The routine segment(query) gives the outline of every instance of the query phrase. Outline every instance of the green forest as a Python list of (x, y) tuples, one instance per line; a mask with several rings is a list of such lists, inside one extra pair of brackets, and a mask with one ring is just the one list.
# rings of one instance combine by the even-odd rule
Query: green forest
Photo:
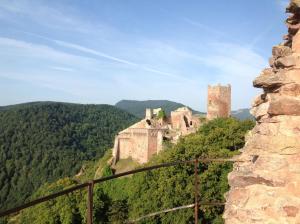
[[(94, 191), (94, 223), (125, 223), (150, 213), (166, 209), (194, 203), (194, 165), (179, 165), (174, 167), (162, 168), (137, 174), (96, 185)], [(230, 158), (239, 153), (238, 149), (243, 147), (245, 133), (254, 126), (254, 122), (249, 120), (242, 121), (232, 118), (226, 119), (216, 119), (205, 124), (194, 134), (181, 138), (176, 146), (166, 142), (164, 151), (150, 160), (145, 166), (179, 160), (189, 160), (197, 157), (202, 158)], [(66, 224), (70, 223), (79, 224), (86, 222), (86, 190), (82, 190), (33, 207), (25, 210), (18, 216), (16, 223), (37, 223)], [(224, 193), (228, 191), (227, 175), (232, 168), (232, 162), (221, 163), (212, 162), (205, 164), (199, 164), (199, 191), (200, 201), (224, 201)], [(138, 223), (162, 224), (173, 223), (193, 223), (193, 209), (185, 209), (142, 220)], [(78, 178), (64, 178), (54, 182), (43, 185), (33, 196), (33, 198), (49, 194), (69, 187), (78, 184)], [(222, 218), (223, 206), (200, 206), (199, 220), (203, 223), (223, 224)], [(94, 177), (95, 166), (102, 166), (102, 176), (112, 175), (114, 171), (107, 164), (105, 159), (95, 162), (91, 172), (87, 172), (82, 178), (82, 182)], [(104, 157), (108, 159), (110, 155), (108, 150)]]
[(112, 147), (114, 136), (121, 130), (136, 121), (136, 118), (132, 115), (115, 107), (107, 105), (87, 105), (47, 102), (37, 102), (5, 107), (1, 107), (0, 112), (0, 162), (1, 166), (0, 173), (0, 210), (11, 208), (24, 203), (42, 184), (54, 182), (60, 178), (74, 176), (81, 168), (85, 161), (90, 161), (97, 160), (102, 157), (106, 150)]

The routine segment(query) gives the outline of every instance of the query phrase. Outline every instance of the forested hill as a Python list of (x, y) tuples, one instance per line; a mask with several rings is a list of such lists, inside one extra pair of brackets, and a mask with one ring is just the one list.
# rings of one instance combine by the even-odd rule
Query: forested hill
[(100, 158), (108, 148), (112, 147), (114, 137), (117, 132), (127, 127), (137, 120), (134, 116), (113, 106), (107, 105), (85, 105), (61, 103), (49, 102), (36, 102), (34, 103), (22, 104), (0, 108), (0, 162), (1, 166), (0, 173), (0, 210), (21, 204), (44, 182), (52, 182), (59, 178), (73, 175), (80, 170), (84, 160), (91, 160)]
[[(184, 107), (185, 105), (175, 102), (167, 100), (148, 100), (144, 101), (126, 100), (122, 100), (115, 104), (115, 106), (128, 112), (140, 118), (142, 118), (145, 116), (145, 112), (146, 108), (150, 108), (154, 109), (156, 108), (160, 108), (164, 109), (167, 114), (170, 114), (170, 112), (175, 110), (181, 107)], [(193, 113), (197, 114), (202, 113), (197, 111), (193, 110)]]

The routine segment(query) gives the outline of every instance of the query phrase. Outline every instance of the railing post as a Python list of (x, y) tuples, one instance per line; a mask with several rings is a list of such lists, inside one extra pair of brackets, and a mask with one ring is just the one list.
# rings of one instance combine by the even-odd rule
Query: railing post
[(88, 184), (88, 190), (87, 194), (88, 192), (87, 207), (87, 224), (93, 224), (93, 193), (94, 181), (90, 181)]
[(199, 203), (198, 196), (198, 158), (196, 158), (194, 164), (194, 169), (195, 181), (194, 185), (195, 183), (195, 203), (194, 212), (195, 220), (195, 224), (198, 224), (198, 208), (199, 206), (198, 201)]

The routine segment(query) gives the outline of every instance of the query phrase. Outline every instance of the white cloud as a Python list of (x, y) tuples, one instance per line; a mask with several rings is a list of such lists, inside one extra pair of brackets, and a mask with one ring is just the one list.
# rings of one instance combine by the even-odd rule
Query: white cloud
[[(9, 49), (9, 55), (15, 50), (16, 55), (21, 56), (33, 57), (41, 59), (42, 58), (49, 59), (58, 63), (64, 63), (69, 65), (76, 66), (85, 65), (86, 68), (92, 67), (99, 63), (104, 61), (94, 58), (82, 56), (66, 53), (64, 52), (45, 45), (31, 43), (23, 41), (13, 39), (9, 38), (0, 37), (0, 46), (2, 49), (6, 48)], [(109, 55), (93, 49), (87, 48), (83, 46), (65, 42), (56, 40), (52, 40), (56, 43), (61, 46), (74, 49), (82, 52), (87, 53), (115, 62), (127, 65), (132, 67), (137, 70), (142, 70), (159, 75), (164, 76), (181, 79), (184, 79), (184, 77), (177, 76), (157, 69), (145, 66), (123, 59)], [(4, 49), (1, 54), (7, 54)], [(56, 66), (57, 71), (60, 66)]]
[(53, 48), (45, 45), (32, 43), (14, 39), (10, 38), (0, 37), (0, 46), (1, 50), (0, 55), (14, 54), (18, 57), (23, 57), (24, 59), (33, 58), (36, 60), (44, 59), (49, 62), (55, 62), (60, 64), (62, 63), (74, 66), (83, 66), (88, 68), (92, 65), (96, 65), (97, 61), (91, 58), (76, 55), (67, 53)]
[(71, 72), (75, 71), (75, 69), (67, 67), (66, 67), (53, 66), (49, 68), (51, 69), (64, 72)]
[(101, 57), (117, 62), (129, 65), (138, 66), (136, 63), (130, 62), (130, 61), (119, 58), (103, 53), (96, 50), (92, 49), (79, 45), (62, 41), (56, 40), (52, 40), (59, 45), (63, 46), (64, 47), (71, 48), (83, 52), (95, 55)]
[(135, 68), (150, 72), (159, 75), (166, 76), (171, 78), (188, 80), (186, 77), (177, 75), (176, 74), (172, 74), (168, 72), (162, 71), (155, 68), (149, 67), (142, 64), (140, 64), (121, 58), (110, 55), (99, 51), (94, 49), (87, 48), (87, 47), (75, 44), (57, 40), (54, 40), (54, 42), (60, 45), (65, 47), (70, 48), (77, 50), (97, 56), (110, 60), (120, 63), (135, 67)]
[(221, 71), (225, 74), (232, 75), (239, 77), (253, 77), (258, 70), (266, 66), (267, 66), (267, 61), (263, 57), (247, 46), (243, 46), (235, 44), (229, 43), (213, 43), (209, 45), (212, 46), (212, 55), (208, 57), (203, 59), (205, 63), (211, 66), (215, 67)]
[(109, 26), (103, 23), (95, 23), (79, 16), (80, 14), (76, 9), (71, 7), (72, 4), (63, 4), (59, 2), (56, 2), (55, 7), (51, 6), (51, 2), (43, 0), (1, 0), (0, 7), (0, 18), (4, 20), (12, 21), (15, 23), (21, 24), (25, 21), (29, 20), (34, 25), (38, 24), (51, 29), (57, 29), (61, 31), (72, 31), (90, 35), (96, 33), (101, 33), (102, 36), (111, 35), (109, 34), (117, 31)]
[(187, 18), (183, 18), (184, 21), (190, 25), (191, 25), (197, 28), (203, 30), (201, 31), (207, 32), (214, 35), (214, 36), (225, 39), (229, 41), (230, 41), (234, 42), (239, 43), (240, 41), (236, 39), (224, 32), (220, 31), (221, 26), (217, 28), (213, 26), (209, 26), (194, 20)]

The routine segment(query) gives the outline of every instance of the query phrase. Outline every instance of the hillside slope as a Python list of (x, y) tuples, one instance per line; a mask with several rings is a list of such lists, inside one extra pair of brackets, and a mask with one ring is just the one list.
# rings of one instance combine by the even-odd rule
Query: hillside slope
[[(126, 100), (122, 100), (115, 104), (115, 106), (128, 112), (140, 118), (142, 118), (145, 116), (145, 112), (146, 108), (153, 108), (151, 109), (158, 108), (163, 108), (167, 114), (170, 114), (170, 112), (176, 110), (177, 108), (184, 107), (185, 105), (175, 102), (167, 100), (148, 100), (144, 101)], [(202, 113), (194, 110), (193, 110), (193, 113), (198, 114)]]
[(85, 160), (93, 160), (101, 157), (108, 148), (112, 146), (114, 137), (117, 132), (125, 128), (137, 120), (133, 115), (109, 105), (85, 105), (61, 103), (49, 102), (36, 102), (5, 107), (1, 107), (0, 114), (0, 162), (1, 166), (0, 173), (0, 210), (21, 204), (44, 182), (52, 182), (62, 177), (71, 176), (77, 173)]

